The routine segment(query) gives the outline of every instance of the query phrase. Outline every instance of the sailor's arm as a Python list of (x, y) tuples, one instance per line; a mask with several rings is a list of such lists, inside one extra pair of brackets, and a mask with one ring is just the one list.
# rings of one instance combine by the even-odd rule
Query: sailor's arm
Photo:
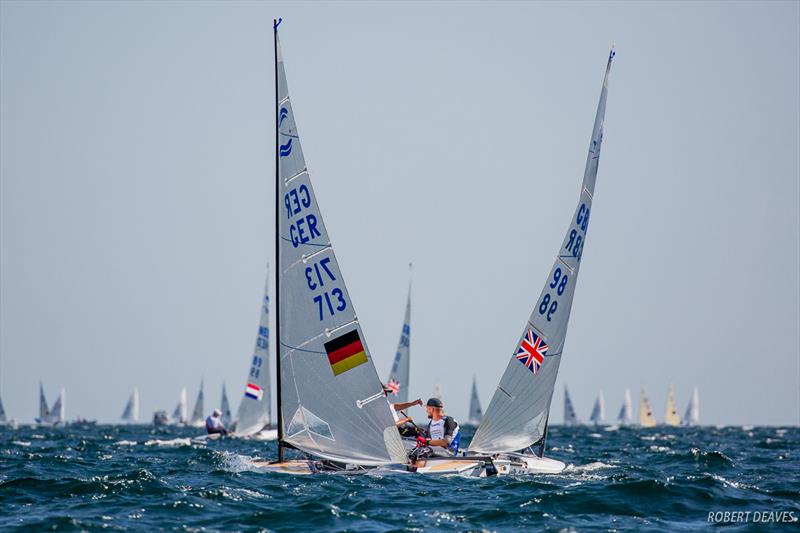
[(405, 402), (397, 403), (393, 404), (395, 411), (400, 411), (416, 405), (422, 405), (422, 403), (421, 399), (418, 399), (412, 402)]

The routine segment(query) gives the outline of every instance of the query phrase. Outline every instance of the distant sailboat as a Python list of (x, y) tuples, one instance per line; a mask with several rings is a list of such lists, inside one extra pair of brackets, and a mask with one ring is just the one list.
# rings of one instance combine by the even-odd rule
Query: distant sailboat
[(65, 410), (65, 390), (66, 389), (62, 388), (58, 397), (52, 408), (50, 413), (49, 422), (53, 425), (64, 425), (66, 421)]
[(674, 398), (673, 387), (674, 386), (670, 385), (668, 391), (666, 408), (665, 419), (665, 424), (669, 426), (680, 426), (680, 419), (678, 415), (676, 406)]
[(620, 425), (626, 425), (631, 423), (633, 418), (632, 409), (632, 403), (630, 389), (626, 389), (624, 395), (623, 402), (618, 415), (617, 419)]
[(643, 387), (640, 394), (639, 415), (639, 422), (641, 427), (649, 428), (650, 427), (655, 427), (657, 423), (653, 415), (645, 389)]
[(482, 418), (482, 410), (478, 393), (477, 385), (475, 376), (473, 376), (473, 381), (470, 400), (468, 421), (467, 419), (466, 425), (478, 426)]
[(699, 423), (699, 395), (698, 388), (694, 387), (691, 398), (686, 410), (682, 424), (688, 426), (697, 426)]
[(203, 427), (205, 422), (204, 399), (204, 381), (201, 379), (200, 387), (188, 425), (192, 427)]
[(6, 425), (8, 422), (5, 410), (2, 402), (2, 398), (0, 396), (0, 425)]
[[(269, 296), (269, 267), (267, 267), (267, 275), (261, 307), (259, 325), (253, 354), (249, 361), (249, 370), (244, 393), (237, 412), (235, 430), (236, 436), (245, 437), (256, 435), (263, 430), (271, 428), (271, 415), (270, 373)], [(269, 435), (271, 439), (277, 438), (277, 431)]]
[(543, 458), (551, 403), (562, 352), (564, 347), (575, 288), (585, 244), (595, 188), (601, 148), (610, 69), (615, 52), (610, 51), (591, 137), (579, 199), (567, 231), (534, 309), (528, 319), (510, 361), (469, 447), (469, 452), (491, 454), (507, 461), (497, 472), (522, 473), (559, 472), (567, 466), (562, 462)]
[(579, 424), (571, 397), (566, 386), (564, 388), (564, 425), (569, 426), (574, 426)]
[(221, 422), (226, 428), (230, 426), (232, 421), (231, 411), (229, 401), (227, 396), (226, 389), (224, 381), (222, 387), (222, 392), (220, 408), (221, 412)]
[(138, 388), (134, 388), (134, 389), (126, 405), (121, 418), (124, 422), (131, 423), (137, 423), (139, 420), (139, 397)]
[(41, 425), (45, 425), (49, 423), (50, 417), (50, 411), (45, 395), (42, 383), (40, 382), (39, 412), (39, 416), (34, 420)]
[(391, 370), (387, 383), (387, 387), (392, 391), (392, 403), (404, 403), (408, 401), (408, 395), (410, 371), (410, 329), (411, 283), (409, 280), (409, 285), (403, 325), (397, 349)]
[[(314, 192), (297, 130), (293, 106), (289, 96), (282, 53), (278, 37), (279, 20), (274, 22), (276, 109), (276, 289), (276, 348), (278, 419), (278, 462), (256, 464), (265, 470), (304, 474), (325, 470), (406, 463), (407, 457), (348, 291)], [(285, 461), (285, 448), (295, 448), (313, 459)]]
[(180, 392), (179, 397), (179, 401), (172, 414), (171, 423), (175, 425), (185, 425), (188, 421), (188, 399), (186, 387), (183, 387)]
[(591, 413), (590, 420), (595, 426), (600, 425), (604, 422), (605, 418), (605, 410), (603, 390), (600, 390), (597, 397), (595, 402)]

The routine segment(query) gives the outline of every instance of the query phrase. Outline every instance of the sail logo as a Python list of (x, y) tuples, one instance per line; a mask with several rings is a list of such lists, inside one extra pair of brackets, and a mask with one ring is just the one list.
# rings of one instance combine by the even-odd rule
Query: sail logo
[(285, 107), (281, 107), (280, 111), (279, 112), (279, 118), (278, 126), (279, 128), (283, 121), (287, 116), (288, 114), (288, 110)]
[(285, 157), (291, 154), (292, 148), (292, 139), (290, 138), (285, 145), (280, 145), (279, 150), (280, 157)]
[(540, 369), (549, 346), (537, 335), (529, 329), (521, 342), (520, 346), (515, 355), (517, 360), (519, 361), (535, 375)]

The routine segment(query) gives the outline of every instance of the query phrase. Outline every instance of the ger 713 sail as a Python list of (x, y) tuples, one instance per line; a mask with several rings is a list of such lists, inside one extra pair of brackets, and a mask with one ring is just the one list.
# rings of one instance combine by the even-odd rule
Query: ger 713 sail
[[(263, 465), (265, 469), (295, 473), (308, 473), (319, 469), (382, 465), (406, 462), (405, 451), (371, 357), (325, 225), (305, 162), (288, 89), (278, 34), (279, 20), (274, 23), (276, 90), (276, 233), (277, 338), (279, 459), (277, 463)], [(294, 448), (318, 460), (283, 461), (286, 447)]]
[(564, 468), (564, 463), (542, 458), (554, 388), (565, 340), (572, 303), (588, 229), (603, 136), (603, 127), (610, 69), (615, 52), (612, 48), (609, 55), (587, 157), (579, 200), (568, 229), (537, 302), (527, 322), (500, 382), (469, 447), (469, 452), (509, 459), (508, 471), (521, 473), (558, 471)]

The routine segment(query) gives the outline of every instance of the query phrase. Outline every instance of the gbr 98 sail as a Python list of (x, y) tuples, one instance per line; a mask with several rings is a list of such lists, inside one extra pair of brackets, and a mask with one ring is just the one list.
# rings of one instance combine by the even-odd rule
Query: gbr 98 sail
[(570, 224), (544, 287), (523, 331), (520, 339), (480, 425), (469, 447), (470, 451), (491, 453), (512, 452), (522, 450), (543, 439), (564, 343), (578, 274), (587, 233), (603, 135), (603, 126), (610, 69), (615, 52), (612, 47), (608, 60), (588, 153), (579, 201)]
[(281, 444), (287, 443), (313, 456), (340, 462), (365, 465), (375, 465), (405, 462), (405, 452), (394, 422), (326, 229), (305, 162), (289, 94), (276, 24), (278, 172), (278, 322), (278, 354), (280, 365)]

